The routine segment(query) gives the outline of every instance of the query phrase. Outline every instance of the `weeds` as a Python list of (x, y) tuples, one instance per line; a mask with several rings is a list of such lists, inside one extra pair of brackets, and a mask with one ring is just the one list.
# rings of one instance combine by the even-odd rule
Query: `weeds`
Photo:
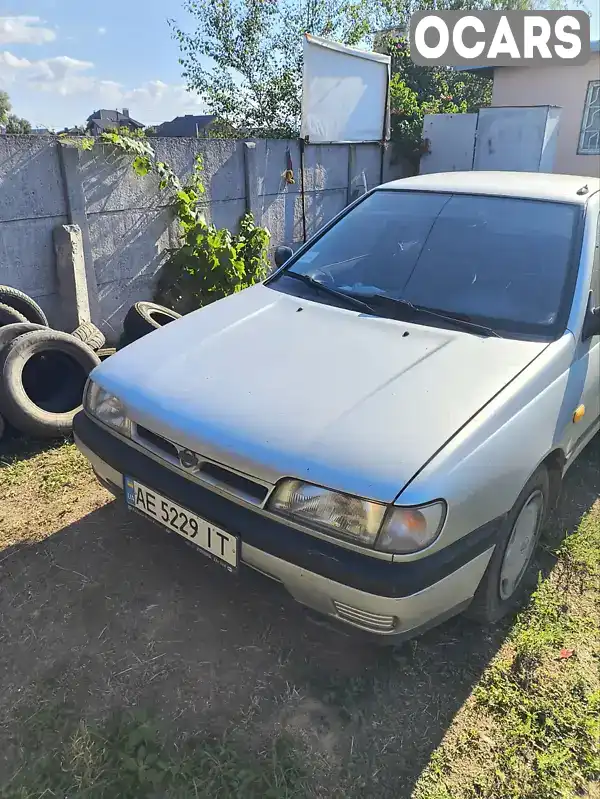
[[(484, 746), (477, 733), (468, 741), (448, 740), (436, 754), (422, 778), (416, 796), (420, 799), (475, 799), (564, 799), (587, 795), (588, 786), (600, 778), (600, 685), (597, 662), (599, 651), (598, 577), (600, 573), (600, 509), (597, 505), (583, 520), (577, 533), (568, 538), (557, 552), (558, 562), (552, 577), (539, 585), (529, 609), (516, 622), (502, 650), (485, 673), (464, 716), (481, 729), (487, 719), (494, 734)], [(465, 777), (468, 761), (478, 763), (477, 774)]]
[[(303, 769), (298, 756), (284, 737), (274, 741), (270, 749), (250, 758), (230, 739), (189, 739), (176, 742), (164, 740), (156, 723), (144, 716), (130, 714), (114, 717), (101, 726), (93, 727), (81, 722), (69, 730), (65, 729), (49, 751), (48, 742), (57, 723), (49, 714), (36, 718), (36, 730), (28, 732), (28, 759), (0, 791), (1, 799), (39, 799), (43, 796), (58, 796), (73, 799), (151, 799), (165, 795), (172, 799), (214, 799), (298, 799), (307, 795)], [(29, 746), (40, 750), (35, 758)]]

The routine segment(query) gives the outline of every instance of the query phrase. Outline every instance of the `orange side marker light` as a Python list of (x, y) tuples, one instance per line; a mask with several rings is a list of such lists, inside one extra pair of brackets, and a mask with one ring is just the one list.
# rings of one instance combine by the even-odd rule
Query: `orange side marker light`
[(577, 423), (584, 417), (585, 413), (585, 407), (582, 403), (575, 411), (573, 415), (573, 423)]

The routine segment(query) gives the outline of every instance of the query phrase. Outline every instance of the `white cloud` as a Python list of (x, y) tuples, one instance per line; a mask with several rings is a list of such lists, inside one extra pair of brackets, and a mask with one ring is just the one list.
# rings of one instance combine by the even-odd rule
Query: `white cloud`
[[(74, 124), (80, 124), (95, 110), (102, 108), (129, 108), (132, 117), (146, 125), (152, 125), (188, 113), (203, 113), (204, 106), (200, 98), (187, 92), (185, 86), (177, 84), (168, 84), (159, 80), (149, 81), (133, 89), (118, 82), (100, 79), (93, 74), (94, 63), (63, 56), (34, 60), (18, 57), (8, 51), (0, 51), (0, 85), (7, 85), (16, 112), (34, 121), (60, 128)], [(55, 94), (62, 98), (60, 102), (50, 98)]]
[(55, 40), (56, 35), (53, 30), (42, 25), (43, 20), (41, 18), (32, 16), (15, 16), (7, 17), (0, 17), (0, 45), (13, 44), (31, 44), (38, 45)]
[(107, 29), (104, 27), (100, 27), (97, 29), (97, 33), (102, 36), (106, 34), (107, 33)]
[(94, 83), (94, 77), (82, 74), (94, 67), (92, 62), (82, 61), (65, 56), (60, 56), (46, 59), (32, 60), (24, 58), (19, 58), (8, 51), (0, 51), (0, 82), (11, 83), (19, 82), (32, 84), (34, 88), (43, 91), (55, 91), (63, 95), (92, 88)]

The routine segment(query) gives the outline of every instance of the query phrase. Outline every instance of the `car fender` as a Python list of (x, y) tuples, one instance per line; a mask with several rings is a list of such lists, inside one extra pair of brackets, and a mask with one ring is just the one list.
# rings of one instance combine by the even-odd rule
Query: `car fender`
[(562, 338), (551, 344), (513, 381), (464, 426), (435, 454), (400, 492), (394, 504), (405, 506), (416, 505), (443, 498), (448, 504), (448, 511), (442, 532), (436, 542), (416, 557), (424, 556), (453, 542), (493, 520), (501, 518), (509, 512), (526, 482), (551, 452), (560, 451), (579, 400), (581, 388), (573, 378), (571, 368), (575, 351), (575, 339), (568, 331)]

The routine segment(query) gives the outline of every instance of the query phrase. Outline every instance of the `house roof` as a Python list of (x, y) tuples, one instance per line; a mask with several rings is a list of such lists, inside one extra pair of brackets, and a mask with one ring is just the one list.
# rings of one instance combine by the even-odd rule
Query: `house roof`
[[(558, 174), (549, 174), (536, 172), (486, 171), (455, 171), (453, 172), (424, 174), (387, 183), (382, 188), (400, 190), (418, 190), (471, 194), (479, 194), (585, 204), (591, 195), (600, 190), (600, 182), (599, 178)], [(584, 187), (589, 187), (585, 194), (576, 193)]]
[[(481, 65), (480, 66), (458, 67), (454, 67), (455, 70), (460, 72), (475, 73), (490, 77), (492, 77), (494, 69), (502, 68), (501, 66), (493, 67), (495, 66)], [(596, 53), (600, 52), (600, 40), (594, 40), (590, 42), (590, 48), (592, 53)]]
[(113, 123), (127, 122), (141, 128), (145, 126), (143, 124), (135, 120), (128, 115), (117, 110), (109, 109), (100, 109), (95, 111), (87, 118), (87, 122), (92, 123), (101, 128), (109, 128), (115, 124)]
[(177, 117), (170, 121), (165, 122), (155, 127), (157, 135), (188, 137), (195, 137), (198, 129), (202, 129), (208, 127), (216, 119), (216, 115), (187, 115)]

